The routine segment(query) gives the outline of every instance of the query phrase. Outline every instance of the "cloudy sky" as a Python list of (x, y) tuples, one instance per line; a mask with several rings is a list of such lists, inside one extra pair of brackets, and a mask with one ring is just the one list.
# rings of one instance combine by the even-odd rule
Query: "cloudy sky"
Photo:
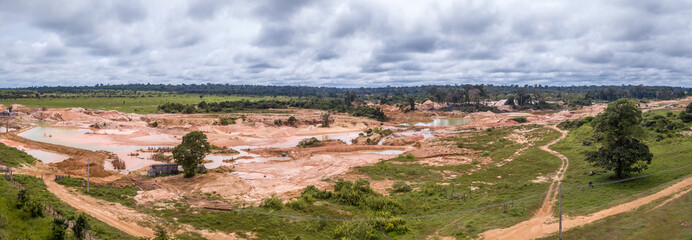
[(553, 1), (532, 0), (520, 1), (410, 1), (400, 0), (388, 1), (370, 0), (342, 1), (252, 0), (242, 1), (212, 0), (190, 1), (164, 0), (128, 1), (0, 0), (0, 87), (145, 83), (209, 83), (334, 86), (341, 87), (364, 86), (483, 83), (488, 84), (606, 85), (620, 84), (692, 86), (692, 0)]

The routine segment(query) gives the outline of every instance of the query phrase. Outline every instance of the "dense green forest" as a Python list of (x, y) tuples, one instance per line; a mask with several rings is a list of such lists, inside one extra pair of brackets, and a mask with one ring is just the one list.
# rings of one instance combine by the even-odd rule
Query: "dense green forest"
[(396, 96), (406, 95), (431, 98), (436, 100), (451, 99), (471, 101), (478, 99), (493, 99), (504, 98), (508, 95), (517, 95), (524, 91), (534, 94), (539, 93), (540, 97), (546, 100), (563, 100), (570, 97), (610, 101), (624, 97), (631, 98), (664, 99), (677, 98), (691, 94), (691, 88), (659, 86), (627, 85), (615, 86), (576, 86), (508, 85), (501, 86), (491, 85), (453, 85), (435, 86), (431, 85), (399, 87), (345, 88), (327, 87), (295, 86), (232, 85), (228, 84), (182, 84), (178, 85), (150, 84), (108, 85), (99, 84), (94, 86), (42, 87), (17, 88), (0, 90), (0, 98), (19, 98), (29, 96), (54, 95), (62, 93), (83, 94), (91, 94), (98, 93), (105, 96), (124, 95), (146, 95), (155, 92), (226, 95), (290, 96), (302, 97), (317, 96), (331, 96), (351, 93), (359, 95), (379, 96)]

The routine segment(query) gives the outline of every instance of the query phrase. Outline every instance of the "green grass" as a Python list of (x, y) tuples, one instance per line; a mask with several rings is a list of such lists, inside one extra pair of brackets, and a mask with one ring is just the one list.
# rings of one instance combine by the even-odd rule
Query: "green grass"
[(34, 158), (26, 153), (13, 147), (10, 147), (0, 142), (0, 162), (4, 162), (7, 166), (12, 167), (19, 167), (23, 165), (33, 165), (35, 161), (39, 161)]
[(64, 178), (55, 181), (62, 185), (70, 187), (78, 190), (82, 194), (93, 196), (93, 197), (112, 202), (117, 202), (122, 204), (126, 206), (134, 208), (136, 204), (134, 197), (140, 189), (136, 187), (128, 185), (118, 188), (106, 185), (90, 183), (89, 192), (86, 191), (85, 179), (79, 178), (74, 177), (72, 178)]
[(45, 214), (44, 217), (31, 218), (28, 212), (16, 208), (17, 198), (17, 193), (20, 191), (4, 177), (0, 177), (0, 239), (48, 239), (51, 233), (52, 219)]
[(292, 98), (282, 96), (274, 97), (266, 96), (262, 97), (254, 96), (243, 96), (233, 95), (229, 96), (215, 95), (206, 95), (201, 99), (199, 94), (174, 94), (163, 93), (144, 96), (120, 97), (106, 97), (108, 96), (94, 97), (89, 95), (63, 94), (58, 98), (45, 97), (40, 99), (34, 98), (0, 99), (0, 103), (8, 106), (12, 104), (20, 104), (29, 107), (65, 108), (76, 107), (99, 110), (115, 110), (128, 113), (137, 113), (144, 114), (157, 112), (157, 107), (162, 104), (168, 102), (186, 104), (196, 104), (202, 101), (210, 102), (233, 101), (244, 100), (253, 101), (274, 99), (283, 100), (287, 100)]
[[(68, 219), (76, 219), (78, 213), (74, 208), (63, 202), (47, 190), (45, 185), (41, 179), (30, 176), (22, 175), (14, 175), (15, 179), (27, 188), (37, 200), (38, 200), (49, 205)], [(88, 221), (91, 226), (91, 232), (96, 237), (100, 239), (136, 239), (136, 238), (96, 219), (88, 215)]]
[[(688, 192), (682, 196), (669, 202), (665, 205), (654, 210), (650, 210), (664, 201), (662, 199), (646, 205), (634, 211), (623, 213), (603, 219), (587, 225), (567, 230), (563, 234), (563, 239), (646, 239), (655, 240), (659, 239), (663, 240), (672, 239), (692, 239), (692, 204), (692, 192)], [(557, 235), (553, 235), (543, 239), (557, 239)]]
[[(582, 189), (564, 191), (563, 206), (563, 212), (570, 216), (583, 215), (601, 210), (611, 206), (627, 202), (639, 197), (650, 194), (668, 186), (692, 172), (692, 167), (625, 182)], [(586, 152), (595, 150), (599, 147), (597, 143), (589, 147), (582, 144), (583, 140), (592, 136), (592, 127), (588, 124), (570, 132), (566, 138), (550, 148), (563, 154), (569, 158), (570, 164), (563, 180), (563, 187), (568, 187), (588, 184), (589, 182), (600, 183), (616, 180), (612, 172), (601, 172), (592, 176), (588, 175), (590, 171), (603, 171), (599, 168), (592, 166), (584, 160)], [(653, 155), (652, 163), (641, 173), (633, 173), (630, 177), (640, 176), (687, 165), (692, 163), (692, 137), (686, 137), (682, 136), (655, 141), (649, 136), (645, 141)]]

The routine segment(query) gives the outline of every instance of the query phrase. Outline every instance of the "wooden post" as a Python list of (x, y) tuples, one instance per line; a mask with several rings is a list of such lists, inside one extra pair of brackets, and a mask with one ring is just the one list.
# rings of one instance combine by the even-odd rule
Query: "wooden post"
[(561, 186), (560, 184), (559, 191), (559, 239), (562, 240), (562, 218), (561, 203), (562, 195), (561, 190)]
[(87, 159), (88, 164), (87, 165), (87, 193), (89, 193), (89, 188), (90, 176), (89, 172), (90, 174), (89, 167), (90, 163), (90, 159)]

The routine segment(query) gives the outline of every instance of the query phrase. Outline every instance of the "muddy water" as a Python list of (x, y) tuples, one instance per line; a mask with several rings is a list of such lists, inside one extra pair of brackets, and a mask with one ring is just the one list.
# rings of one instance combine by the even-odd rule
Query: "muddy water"
[[(125, 162), (126, 166), (124, 173), (137, 170), (152, 164), (157, 164), (157, 161), (149, 160), (152, 153), (139, 153), (139, 156), (131, 156), (128, 154), (137, 152), (140, 149), (163, 147), (165, 146), (148, 146), (122, 145), (114, 142), (106, 136), (95, 134), (89, 129), (68, 128), (48, 127), (37, 127), (21, 133), (17, 135), (32, 140), (70, 147), (84, 149), (94, 151), (107, 151), (116, 154), (119, 158)], [(107, 163), (103, 166), (107, 170), (114, 170), (112, 164)]]
[(4, 139), (0, 141), (8, 146), (14, 147), (28, 154), (46, 164), (51, 163), (58, 163), (63, 161), (69, 158), (69, 156), (61, 154), (46, 151), (35, 149), (31, 149), (19, 144), (19, 143), (12, 141), (4, 140)]
[(399, 155), (405, 152), (404, 150), (383, 150), (381, 151), (376, 151), (366, 152), (368, 153), (372, 153), (382, 155)]
[[(95, 151), (107, 151), (112, 152), (125, 162), (126, 168), (123, 173), (139, 170), (147, 166), (161, 163), (149, 159), (153, 153), (141, 152), (136, 151), (142, 149), (165, 147), (173, 147), (171, 146), (151, 146), (121, 145), (109, 139), (107, 136), (95, 134), (89, 129), (48, 127), (37, 127), (17, 135), (25, 138), (36, 141)], [(237, 155), (217, 155), (211, 154), (206, 156), (204, 160), (213, 161), (210, 163), (206, 163), (205, 167), (211, 169), (226, 165), (227, 166), (236, 163), (241, 163), (264, 162), (275, 160), (291, 160), (291, 158), (283, 157), (263, 158), (245, 151), (250, 148), (258, 148), (255, 146), (239, 146), (231, 148), (239, 152)], [(33, 150), (40, 160), (46, 159), (45, 163), (52, 162), (61, 161), (67, 158), (56, 158), (59, 156), (50, 156), (51, 153), (39, 150)], [(338, 134), (324, 135), (324, 137), (335, 139), (344, 139), (350, 137), (350, 134)], [(243, 159), (232, 162), (224, 163), (223, 160), (232, 160), (243, 156), (253, 157), (250, 159)], [(103, 165), (106, 170), (114, 170), (112, 165), (108, 162)], [(291, 144), (290, 147), (297, 145), (297, 140), (296, 143), (289, 142), (283, 144)], [(139, 153), (139, 156), (130, 156), (131, 153)]]
[(428, 126), (432, 127), (443, 126), (453, 126), (464, 125), (470, 123), (471, 121), (470, 119), (456, 118), (436, 118), (431, 122), (419, 122), (414, 124), (414, 126)]

